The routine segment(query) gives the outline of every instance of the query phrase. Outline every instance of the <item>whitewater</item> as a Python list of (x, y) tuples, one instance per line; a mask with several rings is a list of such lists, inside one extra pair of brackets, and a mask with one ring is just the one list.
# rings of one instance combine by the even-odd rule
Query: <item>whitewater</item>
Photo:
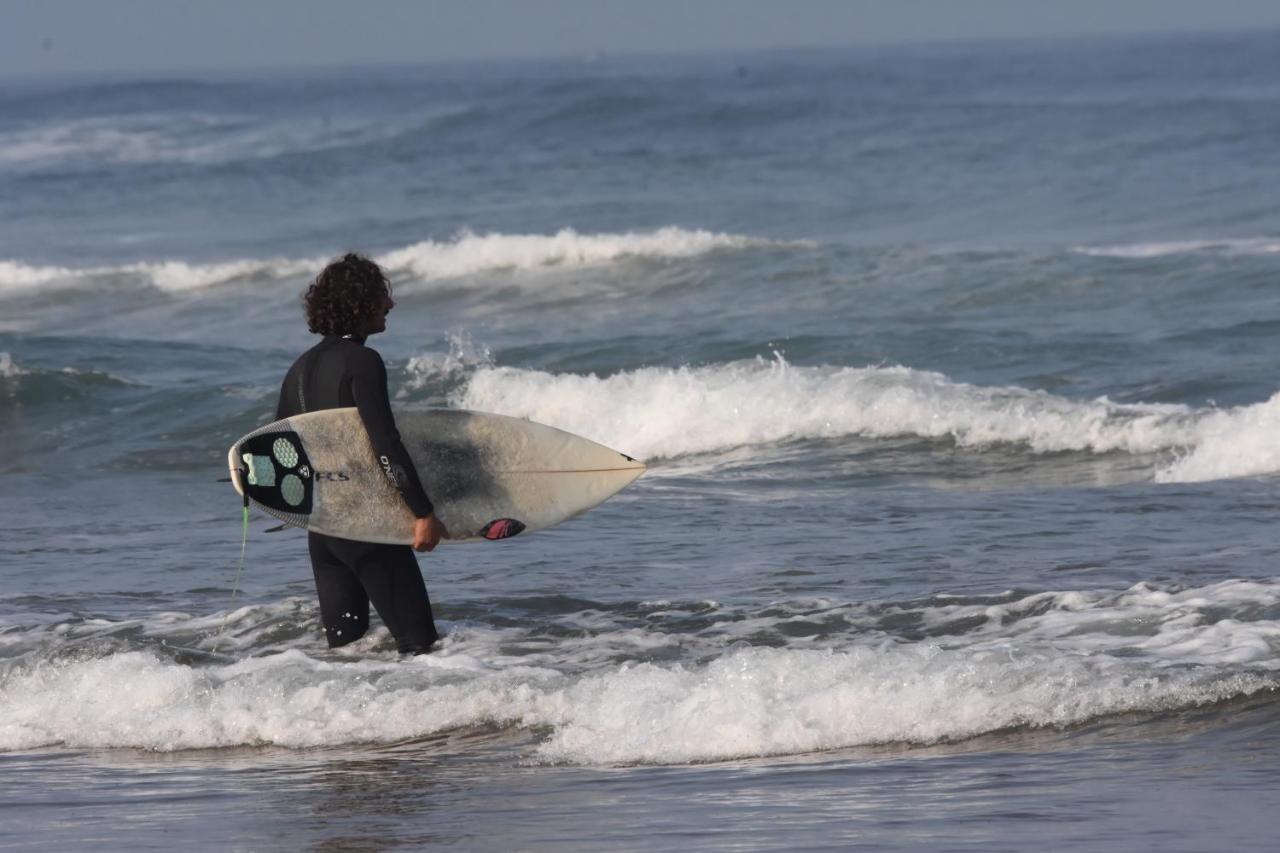
[[(107, 846), (237, 849), (455, 846), (475, 850), (785, 849), (996, 850), (1271, 849), (1280, 797), (1280, 587), (1274, 575), (1280, 420), (1276, 97), (1280, 84), (1275, 35), (1259, 34), (655, 57), (229, 75), (191, 72), (144, 79), (0, 81), (0, 740), (4, 843), (19, 849)], [(350, 648), (325, 648), (303, 535), (253, 514), (240, 576), (241, 505), (224, 478), (226, 447), (273, 417), (283, 372), (310, 343), (300, 297), (327, 259), (355, 249), (386, 266), (396, 305), (371, 345), (384, 357), (394, 407), (484, 410), (548, 423), (645, 460), (647, 474), (604, 505), (549, 531), (420, 556), (444, 640), (430, 656), (402, 661), (382, 623)]]
[[(441, 241), (425, 240), (375, 256), (376, 260), (390, 272), (426, 281), (465, 277), (479, 272), (593, 265), (629, 257), (684, 258), (718, 250), (771, 245), (769, 240), (669, 226), (652, 231), (614, 234), (580, 234), (568, 227), (551, 234), (476, 234), (466, 230)], [(0, 292), (18, 292), (33, 289), (101, 287), (105, 282), (119, 281), (174, 292), (250, 280), (265, 281), (293, 278), (324, 266), (328, 259), (322, 256), (305, 259), (274, 258), (261, 260), (244, 259), (208, 264), (177, 260), (79, 268), (31, 265), (14, 259), (0, 261)]]
[[(437, 655), (405, 663), (386, 653), (369, 655), (369, 641), (319, 660), (297, 647), (197, 669), (164, 654), (165, 639), (186, 637), (210, 624), (183, 614), (161, 614), (137, 625), (139, 637), (105, 658), (33, 659), (9, 674), (0, 696), (11, 711), (0, 730), (0, 747), (11, 750), (49, 746), (146, 748), (165, 751), (259, 745), (301, 748), (354, 743), (391, 743), (470, 726), (550, 728), (533, 753), (539, 761), (594, 764), (679, 763), (839, 749), (873, 744), (954, 741), (1015, 726), (1061, 727), (1124, 712), (1193, 707), (1275, 689), (1280, 621), (1264, 619), (1212, 623), (1205, 615), (1235, 602), (1280, 604), (1280, 585), (1239, 581), (1170, 593), (1142, 584), (1123, 592), (1071, 591), (953, 605), (944, 598), (912, 609), (929, 641), (907, 643), (886, 626), (906, 608), (884, 602), (793, 604), (786, 613), (740, 612), (709, 602), (694, 606), (641, 602), (643, 626), (620, 631), (607, 607), (575, 613), (561, 624), (593, 624), (595, 637), (543, 645), (542, 651), (512, 655), (511, 646), (539, 643), (536, 632), (455, 625)], [(251, 646), (306, 609), (301, 601), (228, 613), (240, 648)], [(811, 635), (801, 648), (752, 648), (743, 641), (757, 632), (817, 621), (840, 627)], [(65, 632), (75, 645), (124, 634), (126, 625), (102, 621)], [(662, 647), (696, 648), (706, 664), (662, 664), (643, 660)], [(695, 614), (697, 630), (669, 628), (673, 616)], [(633, 662), (609, 663), (624, 653)]]

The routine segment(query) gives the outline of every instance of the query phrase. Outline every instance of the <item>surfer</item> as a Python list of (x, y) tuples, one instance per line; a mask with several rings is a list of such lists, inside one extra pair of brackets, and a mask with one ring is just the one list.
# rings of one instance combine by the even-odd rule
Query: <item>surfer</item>
[[(431, 551), (448, 532), (434, 514), (432, 504), (403, 445), (390, 408), (385, 365), (379, 354), (364, 344), (368, 336), (385, 331), (387, 313), (394, 307), (389, 280), (375, 262), (351, 252), (326, 267), (309, 287), (304, 298), (306, 317), (310, 331), (324, 336), (321, 342), (305, 352), (289, 369), (282, 386), (276, 416), (278, 420), (306, 412), (356, 406), (384, 470), (415, 516), (412, 550)], [(370, 602), (395, 639), (401, 654), (425, 654), (438, 639), (427, 590), (410, 546), (360, 542), (308, 532), (308, 544), (328, 647), (339, 647), (359, 639), (368, 630)]]

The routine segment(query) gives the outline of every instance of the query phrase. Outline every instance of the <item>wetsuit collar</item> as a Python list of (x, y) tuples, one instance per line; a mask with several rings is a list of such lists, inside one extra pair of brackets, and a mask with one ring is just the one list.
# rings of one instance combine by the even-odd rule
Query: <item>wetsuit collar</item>
[(340, 335), (332, 335), (326, 336), (326, 340), (336, 341), (339, 340), (349, 340), (362, 345), (367, 341), (367, 336), (358, 335), (353, 333), (352, 334)]

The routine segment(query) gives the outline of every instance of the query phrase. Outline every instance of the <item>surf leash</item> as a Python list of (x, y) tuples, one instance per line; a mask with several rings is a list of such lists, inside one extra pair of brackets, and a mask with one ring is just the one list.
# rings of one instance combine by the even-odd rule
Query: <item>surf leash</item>
[(226, 631), (242, 577), (245, 565), (249, 527), (249, 498), (246, 490), (243, 497), (242, 518), (242, 541), (239, 559), (227, 612), (224, 617), (212, 650), (216, 654)]

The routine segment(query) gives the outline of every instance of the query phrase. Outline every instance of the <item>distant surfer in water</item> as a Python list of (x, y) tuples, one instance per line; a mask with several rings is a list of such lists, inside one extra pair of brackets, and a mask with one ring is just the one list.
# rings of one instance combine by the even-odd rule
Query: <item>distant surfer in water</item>
[[(386, 330), (386, 315), (394, 306), (389, 282), (377, 263), (356, 254), (348, 254), (324, 268), (305, 293), (305, 310), (310, 331), (324, 336), (322, 341), (299, 357), (287, 373), (281, 389), (276, 419), (329, 408), (356, 407), (386, 474), (399, 491), (415, 517), (412, 549), (430, 552), (448, 532), (434, 514), (432, 504), (403, 445), (390, 408), (385, 365), (379, 354), (365, 345), (366, 337)], [(359, 639), (368, 630), (370, 601), (394, 637), (401, 654), (425, 654), (438, 639), (428, 595), (415, 558), (409, 546), (360, 542), (309, 532), (309, 549), (324, 627), (329, 647), (339, 647)]]

